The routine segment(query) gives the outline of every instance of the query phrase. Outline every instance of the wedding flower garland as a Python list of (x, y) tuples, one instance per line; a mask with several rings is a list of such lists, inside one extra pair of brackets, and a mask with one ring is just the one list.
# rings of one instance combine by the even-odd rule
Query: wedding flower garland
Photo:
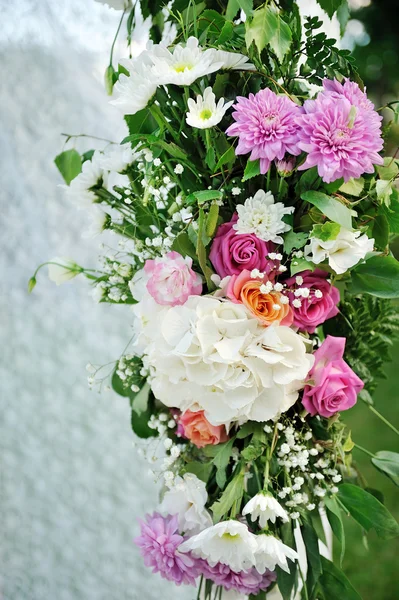
[[(395, 185), (399, 164), (395, 157), (383, 157), (382, 118), (368, 98), (348, 52), (340, 50), (320, 30), (321, 20), (308, 18), (303, 27), (296, 3), (284, 2), (280, 8), (249, 2), (219, 2), (217, 12), (210, 2), (185, 6), (175, 0), (167, 12), (142, 0), (141, 11), (152, 20), (152, 40), (137, 58), (121, 59), (116, 71), (111, 63), (106, 72), (107, 89), (115, 93), (113, 104), (123, 112), (130, 133), (122, 142), (80, 155), (74, 148), (63, 151), (55, 160), (66, 182), (67, 197), (92, 216), (91, 235), (108, 230), (116, 234), (117, 249), (104, 254), (102, 269), (87, 269), (69, 260), (56, 258), (48, 263), (50, 278), (58, 284), (82, 274), (92, 282), (95, 301), (123, 304), (134, 336), (111, 374), (111, 387), (131, 401), (133, 431), (146, 441), (143, 448), (164, 488), (158, 511), (142, 520), (136, 542), (148, 567), (168, 580), (197, 587), (197, 598), (265, 598), (277, 585), (284, 600), (296, 597), (351, 600), (359, 597), (343, 573), (319, 548), (327, 519), (344, 552), (343, 516), (348, 513), (366, 530), (373, 528), (384, 539), (398, 534), (398, 525), (379, 499), (366, 490), (351, 453), (354, 445), (341, 417), (360, 397), (371, 405), (375, 377), (361, 346), (372, 338), (369, 361), (387, 349), (387, 337), (399, 331), (399, 320), (390, 299), (399, 297), (399, 264), (388, 248), (398, 229), (399, 199)], [(381, 451), (372, 462), (397, 483), (398, 454)], [(107, 4), (124, 12), (130, 40), (137, 13), (128, 0), (113, 0)], [(107, 381), (103, 369), (88, 365), (90, 387)], [(170, 45), (158, 41), (167, 20), (176, 38)], [(305, 547), (306, 570), (297, 562), (301, 538)], [(376, 331), (379, 316), (384, 315), (384, 330)], [(29, 282), (30, 292), (36, 284), (36, 273)]]

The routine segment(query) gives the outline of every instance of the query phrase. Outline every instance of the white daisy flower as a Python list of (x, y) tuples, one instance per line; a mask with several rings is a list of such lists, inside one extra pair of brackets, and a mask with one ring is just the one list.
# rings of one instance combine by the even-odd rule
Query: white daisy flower
[(249, 58), (243, 54), (230, 52), (221, 50), (216, 50), (216, 60), (222, 61), (223, 65), (220, 69), (233, 70), (256, 70), (256, 66), (249, 62)]
[(207, 87), (204, 92), (203, 96), (199, 95), (198, 94), (196, 102), (192, 98), (188, 99), (188, 106), (189, 110), (186, 114), (186, 120), (187, 124), (195, 128), (204, 129), (213, 127), (219, 123), (223, 118), (227, 110), (233, 103), (233, 101), (225, 103), (224, 98), (220, 98), (217, 104), (215, 95), (213, 92), (211, 87)]
[(129, 71), (130, 76), (121, 74), (117, 82), (114, 87), (115, 99), (110, 102), (126, 114), (134, 114), (145, 108), (157, 89), (157, 85), (150, 76), (150, 71), (152, 64), (150, 57), (150, 51), (146, 50), (139, 55), (136, 59), (119, 61)]
[(234, 520), (228, 520), (219, 523), (204, 530), (200, 533), (188, 539), (179, 546), (179, 551), (184, 552), (192, 552), (194, 556), (206, 559), (211, 566), (215, 566), (219, 562), (228, 566), (234, 571), (238, 572), (244, 570), (250, 569), (255, 563), (255, 552), (257, 548), (256, 536), (250, 533), (246, 525)]
[(285, 522), (289, 520), (286, 512), (277, 500), (270, 494), (261, 492), (252, 498), (245, 506), (242, 512), (243, 516), (250, 514), (252, 522), (253, 522), (259, 519), (259, 524), (262, 529), (265, 528), (266, 524), (269, 520), (273, 523), (275, 523), (277, 517), (281, 519)]
[(48, 268), (48, 275), (49, 279), (58, 285), (60, 285), (72, 279), (82, 272), (82, 269), (72, 260), (67, 258), (55, 257), (49, 261)]
[(130, 144), (118, 145), (120, 144), (111, 144), (106, 147), (103, 153), (98, 160), (100, 166), (107, 171), (113, 171), (119, 173), (123, 173), (131, 165), (138, 160), (142, 153), (140, 153), (131, 148)]
[(89, 208), (89, 215), (91, 219), (91, 222), (89, 227), (86, 231), (82, 233), (82, 238), (92, 238), (102, 233), (109, 223), (110, 221), (110, 216), (100, 208), (95, 205)]
[(175, 84), (176, 85), (190, 85), (197, 79), (221, 69), (223, 65), (223, 61), (215, 59), (216, 50), (212, 49), (203, 50), (199, 44), (198, 39), (194, 37), (190, 37), (184, 46), (180, 44), (176, 45), (172, 51), (162, 45), (154, 45), (151, 52), (151, 60), (154, 65), (151, 70), (151, 75), (154, 81), (159, 85)]
[(106, 185), (107, 179), (107, 173), (101, 168), (101, 152), (95, 151), (91, 160), (88, 160), (83, 163), (81, 173), (72, 180), (69, 186), (65, 186), (67, 196), (80, 208), (89, 206), (93, 203), (97, 201), (97, 197), (92, 188), (94, 187)]
[(272, 535), (264, 534), (256, 536), (257, 548), (255, 552), (256, 565), (255, 566), (258, 572), (262, 574), (268, 569), (272, 571), (278, 566), (285, 571), (289, 573), (289, 567), (287, 562), (287, 558), (294, 561), (299, 558), (297, 552), (283, 543)]
[(258, 190), (254, 196), (247, 199), (243, 205), (237, 205), (238, 221), (233, 226), (238, 234), (249, 233), (253, 233), (260, 239), (267, 241), (271, 241), (278, 244), (283, 243), (283, 239), (279, 234), (289, 231), (292, 228), (282, 220), (282, 216), (294, 213), (294, 207), (286, 207), (283, 203), (279, 202), (275, 203), (273, 194), (269, 191)]
[(212, 521), (210, 513), (204, 508), (208, 498), (205, 483), (197, 478), (195, 474), (187, 473), (182, 477), (176, 477), (173, 485), (165, 494), (159, 509), (163, 515), (174, 514), (178, 515), (179, 529), (181, 533), (186, 532), (191, 534), (195, 534), (212, 525)]

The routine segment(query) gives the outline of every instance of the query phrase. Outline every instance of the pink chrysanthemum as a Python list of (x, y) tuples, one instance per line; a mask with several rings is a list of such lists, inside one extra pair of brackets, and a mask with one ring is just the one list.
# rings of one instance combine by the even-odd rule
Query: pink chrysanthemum
[(300, 150), (297, 145), (299, 128), (296, 117), (300, 115), (300, 108), (286, 96), (278, 96), (269, 89), (264, 89), (255, 94), (250, 94), (248, 98), (242, 97), (237, 97), (237, 102), (234, 106), (233, 116), (236, 122), (227, 129), (226, 133), (231, 136), (239, 136), (239, 142), (235, 151), (237, 155), (251, 153), (250, 160), (260, 159), (260, 172), (265, 173), (269, 170), (271, 162), (275, 159), (282, 160), (287, 152), (292, 155), (300, 155)]
[(306, 161), (298, 169), (302, 170), (317, 166), (318, 172), (323, 181), (329, 183), (343, 177), (345, 182), (352, 178), (357, 178), (366, 173), (374, 173), (374, 165), (383, 164), (383, 159), (378, 153), (383, 147), (380, 119), (359, 88), (356, 88), (353, 82), (346, 82), (343, 86), (337, 82), (324, 82), (325, 90), (319, 94), (316, 100), (309, 100), (305, 102), (302, 114), (297, 121), (300, 126), (298, 147), (308, 154)]
[(157, 513), (146, 516), (146, 522), (141, 520), (141, 535), (134, 540), (135, 544), (140, 548), (146, 566), (152, 568), (153, 572), (159, 572), (163, 578), (174, 582), (178, 585), (183, 584), (195, 585), (195, 578), (199, 575), (198, 561), (194, 559), (188, 554), (178, 552), (178, 548), (184, 541), (183, 537), (177, 533), (178, 529), (178, 521), (177, 516), (169, 516), (165, 518)]
[(226, 565), (219, 563), (212, 567), (203, 559), (200, 568), (202, 573), (206, 579), (213, 581), (217, 586), (221, 586), (228, 590), (232, 589), (244, 595), (252, 595), (256, 596), (259, 592), (267, 589), (276, 579), (276, 573), (267, 570), (262, 576), (254, 567), (248, 571), (234, 572)]

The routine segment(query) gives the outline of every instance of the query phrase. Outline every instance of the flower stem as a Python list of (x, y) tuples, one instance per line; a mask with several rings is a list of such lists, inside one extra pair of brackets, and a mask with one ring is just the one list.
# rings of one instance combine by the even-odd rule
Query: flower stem
[(374, 458), (375, 455), (373, 454), (369, 451), (361, 446), (357, 445), (359, 444), (354, 444), (354, 448), (355, 447), (372, 458)]
[(200, 600), (200, 596), (202, 588), (204, 577), (205, 576), (201, 575), (199, 586), (197, 597), (197, 600)]
[(382, 415), (371, 405), (369, 403), (369, 409), (382, 421), (393, 431), (398, 435), (399, 435), (399, 430), (397, 429)]
[(266, 456), (266, 461), (264, 473), (264, 485), (263, 487), (264, 491), (267, 491), (269, 480), (269, 476), (270, 456), (269, 451), (267, 451)]
[(116, 41), (119, 34), (120, 30), (126, 11), (126, 9), (124, 9), (121, 18), (119, 22), (115, 36), (111, 47), (110, 54), (110, 63), (108, 64), (112, 65), (113, 58), (113, 54)]
[(304, 576), (300, 567), (299, 565), (299, 571), (301, 579), (303, 584), (303, 588), (305, 597), (305, 600), (309, 600), (308, 591), (307, 592), (306, 582)]

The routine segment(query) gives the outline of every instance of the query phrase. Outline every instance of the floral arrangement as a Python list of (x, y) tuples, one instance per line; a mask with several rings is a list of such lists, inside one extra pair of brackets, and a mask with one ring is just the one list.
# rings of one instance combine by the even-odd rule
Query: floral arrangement
[[(66, 195), (93, 217), (92, 235), (107, 230), (114, 234), (116, 249), (105, 251), (100, 269), (87, 269), (70, 260), (56, 258), (48, 263), (50, 278), (58, 284), (82, 274), (91, 282), (95, 301), (126, 305), (126, 320), (132, 327), (132, 338), (110, 374), (88, 364), (90, 386), (110, 384), (131, 402), (133, 429), (163, 488), (159, 509), (142, 520), (136, 542), (148, 567), (169, 581), (196, 586), (196, 598), (267, 598), (277, 586), (284, 600), (295, 598), (350, 600), (360, 598), (325, 546), (325, 529), (330, 526), (344, 556), (345, 544), (343, 521), (349, 514), (364, 530), (374, 529), (383, 539), (398, 535), (399, 526), (372, 490), (366, 490), (351, 451), (355, 445), (341, 415), (361, 399), (390, 427), (395, 429), (373, 406), (372, 396), (393, 336), (399, 329), (399, 319), (392, 299), (399, 297), (399, 264), (388, 247), (399, 231), (399, 198), (395, 184), (399, 171), (399, 160), (383, 156), (384, 136), (382, 118), (367, 95), (349, 52), (341, 50), (320, 29), (322, 22), (313, 17), (302, 22), (296, 2), (172, 2), (168, 8), (141, 1), (142, 16), (151, 19), (151, 41), (139, 57), (120, 60), (116, 70), (111, 63), (106, 72), (106, 85), (130, 132), (122, 141), (80, 154), (71, 147), (54, 159), (66, 183)], [(371, 456), (374, 465), (398, 484), (399, 454), (383, 451)], [(138, 15), (128, 0), (107, 2), (124, 13), (129, 41)], [(319, 2), (332, 15), (340, 2)], [(36, 273), (29, 283), (31, 291), (36, 283)]]

